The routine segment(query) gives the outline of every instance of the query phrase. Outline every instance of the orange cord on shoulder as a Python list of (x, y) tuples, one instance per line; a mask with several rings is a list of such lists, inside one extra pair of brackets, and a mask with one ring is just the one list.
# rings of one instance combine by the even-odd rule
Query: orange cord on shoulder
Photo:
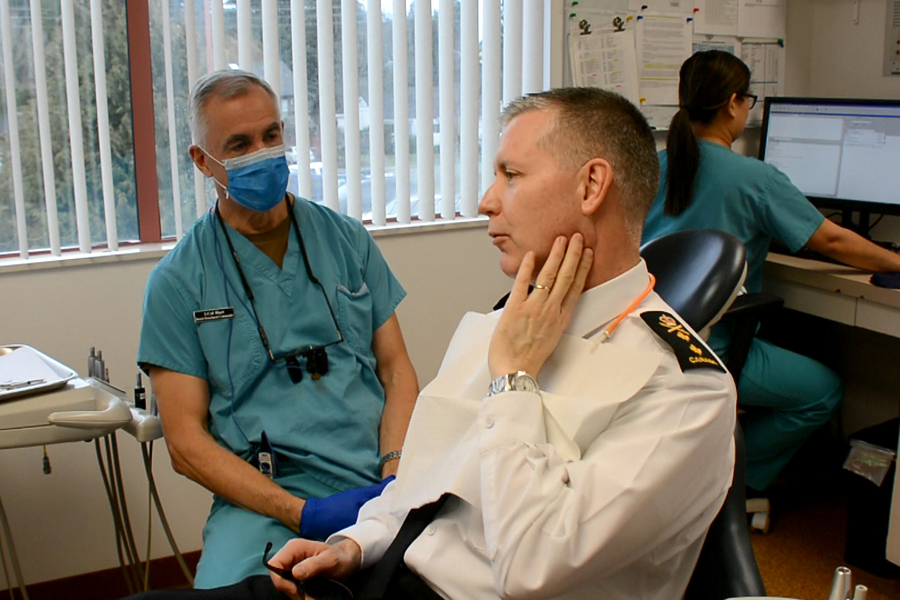
[(656, 280), (653, 274), (649, 272), (649, 284), (625, 310), (600, 334), (599, 338), (595, 343), (594, 347), (609, 340), (612, 333), (631, 312), (648, 296), (655, 286)]

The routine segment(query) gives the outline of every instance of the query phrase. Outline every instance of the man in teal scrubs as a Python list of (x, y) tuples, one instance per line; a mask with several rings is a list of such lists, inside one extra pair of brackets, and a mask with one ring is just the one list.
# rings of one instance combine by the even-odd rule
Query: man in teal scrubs
[(355, 520), (358, 506), (381, 491), (383, 479), (394, 475), (418, 387), (394, 310), (405, 294), (361, 223), (285, 192), (288, 172), (284, 152), (283, 125), (274, 93), (266, 83), (250, 73), (221, 70), (198, 80), (191, 97), (192, 160), (200, 171), (215, 182), (217, 202), (152, 271), (147, 285), (138, 362), (150, 376), (174, 469), (214, 492), (213, 506), (203, 532), (204, 543), (195, 586), (216, 588), (265, 571), (259, 558), (269, 540), (277, 547), (300, 533), (322, 538)]

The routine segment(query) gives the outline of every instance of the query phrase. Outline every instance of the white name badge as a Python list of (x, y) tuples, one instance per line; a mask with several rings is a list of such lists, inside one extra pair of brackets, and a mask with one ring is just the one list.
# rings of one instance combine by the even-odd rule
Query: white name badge
[(212, 321), (228, 319), (234, 319), (234, 307), (225, 307), (223, 308), (210, 309), (194, 311), (193, 316), (195, 323), (202, 323), (208, 321)]

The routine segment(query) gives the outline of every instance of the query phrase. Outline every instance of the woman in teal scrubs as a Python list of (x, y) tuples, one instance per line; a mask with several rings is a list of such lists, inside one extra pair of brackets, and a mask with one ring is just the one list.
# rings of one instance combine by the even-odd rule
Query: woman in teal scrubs
[[(679, 110), (671, 120), (666, 149), (660, 152), (661, 185), (642, 232), (644, 242), (677, 230), (699, 228), (721, 229), (738, 237), (746, 246), (748, 266), (746, 288), (751, 292), (761, 291), (763, 265), (771, 239), (778, 239), (794, 252), (804, 245), (853, 266), (880, 271), (900, 269), (900, 257), (825, 219), (783, 173), (769, 164), (732, 152), (731, 145), (744, 130), (749, 112), (758, 99), (750, 91), (750, 70), (740, 59), (728, 53), (714, 50), (694, 54), (680, 67)], [(740, 405), (758, 407), (742, 419), (746, 439), (747, 485), (761, 491), (768, 486), (812, 432), (830, 418), (844, 395), (838, 375), (818, 362), (759, 339), (754, 339), (738, 385)], [(709, 343), (725, 360), (731, 333), (721, 324), (713, 327)]]

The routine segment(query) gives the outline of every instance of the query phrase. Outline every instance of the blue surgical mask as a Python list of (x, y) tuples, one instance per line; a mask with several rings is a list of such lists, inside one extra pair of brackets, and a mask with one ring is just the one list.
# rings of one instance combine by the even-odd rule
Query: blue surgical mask
[[(258, 211), (268, 211), (284, 199), (289, 179), (289, 170), (285, 155), (285, 148), (282, 144), (277, 146), (266, 148), (241, 156), (220, 161), (204, 150), (208, 157), (225, 168), (228, 178), (228, 184), (225, 190), (226, 196), (244, 207)], [(221, 183), (213, 178), (216, 184), (223, 187)]]

